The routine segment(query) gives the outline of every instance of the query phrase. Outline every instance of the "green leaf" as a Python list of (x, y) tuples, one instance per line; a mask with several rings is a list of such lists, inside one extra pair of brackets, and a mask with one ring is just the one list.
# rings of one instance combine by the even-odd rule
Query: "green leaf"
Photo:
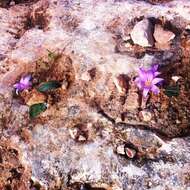
[(40, 85), (37, 90), (40, 92), (44, 92), (48, 91), (61, 87), (61, 84), (57, 81), (50, 81), (46, 82)]
[(35, 118), (37, 116), (42, 112), (44, 112), (47, 108), (45, 104), (43, 103), (38, 103), (40, 104), (35, 104), (31, 106), (30, 105), (29, 113), (31, 118)]
[(164, 93), (169, 97), (175, 96), (179, 96), (179, 92), (180, 90), (178, 85), (174, 86), (169, 86), (166, 88)]

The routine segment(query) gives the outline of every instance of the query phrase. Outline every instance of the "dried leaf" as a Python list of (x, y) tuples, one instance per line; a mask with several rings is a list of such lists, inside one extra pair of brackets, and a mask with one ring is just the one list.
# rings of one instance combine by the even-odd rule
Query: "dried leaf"
[(56, 55), (56, 53), (49, 50), (46, 51), (48, 51), (48, 55), (49, 61), (52, 61), (56, 59), (58, 55), (57, 53)]

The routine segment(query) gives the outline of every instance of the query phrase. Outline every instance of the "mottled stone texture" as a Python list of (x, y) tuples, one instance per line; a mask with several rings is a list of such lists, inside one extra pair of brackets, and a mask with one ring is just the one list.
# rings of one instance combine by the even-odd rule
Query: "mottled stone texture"
[[(59, 190), (85, 190), (89, 189), (100, 190), (144, 190), (148, 189), (157, 190), (187, 190), (190, 186), (190, 161), (189, 114), (188, 100), (182, 97), (190, 97), (186, 91), (177, 99), (172, 99), (169, 106), (167, 97), (161, 92), (161, 96), (152, 98), (150, 106), (146, 106), (132, 80), (137, 69), (141, 66), (147, 67), (155, 63), (168, 67), (165, 74), (170, 71), (170, 65), (178, 66), (181, 62), (187, 66), (190, 62), (190, 39), (189, 35), (190, 21), (190, 0), (159, 1), (111, 0), (61, 0), (15, 1), (10, 2), (5, 0), (0, 3), (0, 155), (0, 189), (7, 190), (11, 189), (18, 190), (40, 189)], [(58, 80), (62, 82), (62, 87), (51, 93), (40, 102), (47, 98), (48, 109), (37, 118), (32, 120), (28, 115), (29, 107), (25, 104), (29, 101), (37, 101), (35, 94), (29, 93), (15, 96), (12, 86), (22, 75), (30, 72), (36, 81)], [(130, 42), (130, 33), (136, 23), (144, 18), (148, 18), (153, 25), (158, 24), (166, 26), (167, 31), (171, 30), (176, 36), (165, 52), (160, 48), (147, 49)], [(185, 81), (190, 81), (188, 73), (190, 67), (184, 67), (178, 74), (186, 74)], [(49, 59), (47, 50), (60, 55), (54, 60)], [(149, 113), (150, 119), (141, 120), (143, 110)], [(176, 110), (182, 115), (178, 117), (171, 114)], [(117, 151), (117, 146), (124, 147), (123, 153)], [(135, 154), (129, 157), (130, 150)], [(157, 112), (153, 112), (152, 103)], [(171, 106), (173, 112), (168, 111)]]

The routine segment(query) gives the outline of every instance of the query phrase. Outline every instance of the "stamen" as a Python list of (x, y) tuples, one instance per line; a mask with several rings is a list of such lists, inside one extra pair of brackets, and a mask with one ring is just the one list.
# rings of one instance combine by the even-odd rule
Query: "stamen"
[(150, 85), (151, 87), (151, 82), (152, 81), (148, 80), (145, 82), (145, 86), (149, 87)]

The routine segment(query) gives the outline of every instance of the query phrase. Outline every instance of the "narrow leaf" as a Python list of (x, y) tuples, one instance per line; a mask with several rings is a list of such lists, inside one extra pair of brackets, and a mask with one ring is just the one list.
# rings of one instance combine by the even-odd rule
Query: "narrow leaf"
[(178, 85), (176, 86), (169, 86), (166, 88), (164, 93), (169, 97), (175, 96), (179, 96), (179, 92), (180, 90)]
[(44, 92), (48, 91), (61, 87), (61, 84), (57, 81), (49, 81), (45, 83), (44, 83), (39, 86), (37, 90), (40, 92)]
[(45, 104), (43, 103), (38, 103), (40, 104), (35, 104), (31, 106), (30, 105), (29, 113), (31, 118), (35, 118), (37, 116), (42, 112), (44, 112), (47, 108)]

